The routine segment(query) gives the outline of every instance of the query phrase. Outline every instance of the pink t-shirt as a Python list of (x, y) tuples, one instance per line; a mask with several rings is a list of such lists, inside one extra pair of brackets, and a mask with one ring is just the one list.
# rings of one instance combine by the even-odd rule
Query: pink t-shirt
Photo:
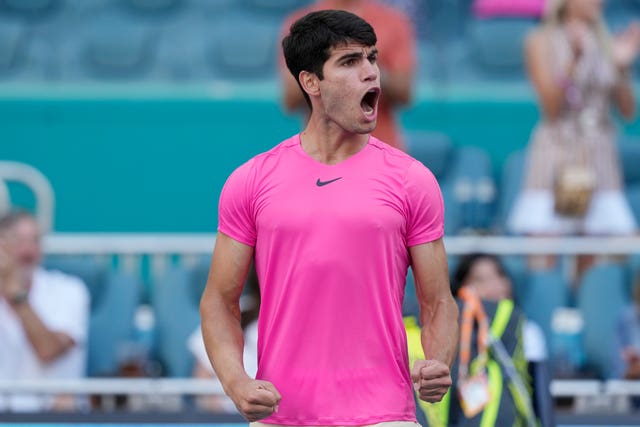
[(409, 259), (408, 247), (436, 240), (443, 236), (443, 204), (439, 187), (433, 175), (422, 163), (372, 137), (364, 148), (343, 162), (333, 165), (321, 164), (302, 151), (299, 136), (294, 136), (242, 165), (230, 176), (222, 190), (219, 207), (219, 231), (242, 243), (255, 247), (255, 259), (262, 299), (258, 330), (258, 378), (271, 381), (282, 395), (279, 411), (263, 422), (287, 425), (360, 425), (389, 421), (416, 420), (401, 307)]

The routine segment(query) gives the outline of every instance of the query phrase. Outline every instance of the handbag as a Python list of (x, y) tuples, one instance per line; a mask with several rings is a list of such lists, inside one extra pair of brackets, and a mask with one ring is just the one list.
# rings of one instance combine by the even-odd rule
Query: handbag
[(558, 215), (572, 217), (584, 217), (588, 209), (595, 189), (596, 181), (595, 173), (592, 168), (584, 164), (572, 163), (567, 163), (560, 168), (556, 176), (554, 187), (554, 205), (555, 211)]

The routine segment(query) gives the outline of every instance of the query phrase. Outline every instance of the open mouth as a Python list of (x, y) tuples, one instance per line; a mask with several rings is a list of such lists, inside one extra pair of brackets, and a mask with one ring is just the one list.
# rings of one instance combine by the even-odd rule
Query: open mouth
[(361, 107), (366, 115), (370, 115), (374, 113), (376, 109), (377, 104), (380, 93), (380, 88), (372, 88), (365, 93), (361, 102)]

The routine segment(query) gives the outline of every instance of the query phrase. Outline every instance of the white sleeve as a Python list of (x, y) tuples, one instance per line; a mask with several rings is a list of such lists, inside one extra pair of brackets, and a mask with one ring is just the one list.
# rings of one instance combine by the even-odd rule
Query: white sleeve
[(543, 333), (539, 325), (534, 322), (527, 320), (524, 325), (523, 331), (524, 351), (526, 360), (534, 362), (545, 360), (547, 357), (546, 341)]
[(208, 357), (202, 335), (202, 332), (200, 326), (188, 337), (187, 346), (189, 350), (197, 362), (204, 367), (213, 374), (214, 372)]
[(52, 282), (45, 285), (50, 288), (49, 299), (46, 310), (43, 306), (42, 311), (43, 320), (51, 330), (64, 333), (70, 336), (77, 345), (85, 345), (87, 341), (89, 324), (90, 304), (90, 300), (88, 291), (85, 285), (79, 278), (61, 273), (52, 273), (46, 278)]

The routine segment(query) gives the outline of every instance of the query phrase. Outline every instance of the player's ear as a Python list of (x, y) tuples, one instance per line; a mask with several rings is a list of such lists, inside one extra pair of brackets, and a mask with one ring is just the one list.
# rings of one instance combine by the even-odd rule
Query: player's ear
[(319, 86), (319, 80), (315, 73), (313, 73), (306, 71), (301, 71), (299, 75), (299, 81), (301, 86), (306, 93), (310, 96), (315, 96), (319, 95), (320, 91)]

